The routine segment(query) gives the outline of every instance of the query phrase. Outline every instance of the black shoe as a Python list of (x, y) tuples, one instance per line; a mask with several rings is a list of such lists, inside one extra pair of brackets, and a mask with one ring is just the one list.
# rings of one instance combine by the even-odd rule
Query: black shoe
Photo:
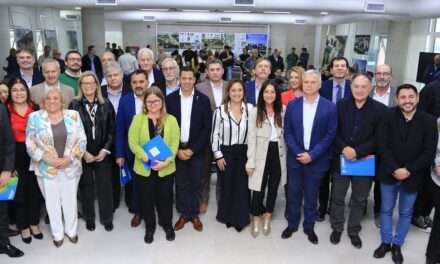
[(24, 255), (24, 253), (20, 250), (9, 243), (7, 245), (1, 246), (0, 247), (0, 254), (7, 254), (9, 257), (14, 258), (20, 257)]
[(32, 242), (32, 236), (30, 236), (25, 238), (23, 237), (21, 238), (24, 243), (29, 244)]
[(403, 256), (401, 252), (401, 247), (399, 246), (394, 245), (391, 247), (392, 259), (395, 264), (402, 264), (403, 262)]
[(33, 237), (34, 238), (38, 240), (42, 240), (43, 238), (43, 234), (40, 230), (40, 233), (36, 234), (35, 235), (32, 231), (32, 229), (30, 229), (31, 234)]
[(112, 231), (114, 227), (113, 224), (114, 223), (107, 223), (109, 224), (105, 224), (104, 227), (107, 232), (108, 232)]
[(237, 232), (241, 232), (243, 229), (244, 228), (234, 227)]
[(166, 235), (166, 240), (169, 241), (174, 241), (175, 239), (175, 233), (173, 229), (174, 228), (168, 228), (164, 230)]
[(78, 235), (73, 236), (75, 237), (70, 237), (66, 235), (69, 241), (74, 244), (77, 244), (79, 239), (78, 236)]
[(86, 229), (90, 231), (94, 231), (96, 227), (94, 221), (87, 221), (86, 224)]
[(383, 258), (387, 253), (391, 251), (391, 245), (386, 243), (381, 243), (381, 245), (375, 250), (373, 255), (375, 259), (376, 258)]
[(15, 229), (8, 228), (7, 232), (7, 236), (9, 237), (13, 237), (19, 235), (20, 232), (17, 230), (13, 230)]
[(293, 233), (297, 232), (298, 230), (298, 228), (292, 228), (288, 227), (282, 232), (281, 237), (282, 239), (286, 239), (291, 237)]
[(228, 223), (225, 224), (227, 228), (233, 227), (232, 226), (232, 224)]
[(151, 244), (153, 242), (154, 238), (154, 231), (146, 231), (146, 233), (144, 237), (144, 242), (148, 244)]
[(352, 235), (348, 236), (350, 237), (351, 244), (356, 248), (358, 249), (362, 248), (362, 241), (360, 237), (358, 236), (360, 235)]
[(321, 222), (325, 221), (326, 212), (318, 212), (317, 215), (316, 221), (319, 222)]
[(335, 245), (339, 244), (339, 243), (341, 239), (342, 232), (337, 231), (333, 230), (330, 236), (330, 242)]
[(313, 231), (315, 230), (311, 230), (307, 231), (304, 231), (304, 232), (307, 236), (309, 241), (313, 244), (315, 245), (318, 244), (318, 238), (315, 232)]

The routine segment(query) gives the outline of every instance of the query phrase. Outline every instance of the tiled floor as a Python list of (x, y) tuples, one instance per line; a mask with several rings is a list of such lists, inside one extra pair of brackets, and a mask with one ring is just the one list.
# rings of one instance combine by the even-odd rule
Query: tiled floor
[[(353, 264), (392, 263), (390, 254), (381, 260), (377, 260), (372, 257), (373, 251), (379, 244), (379, 231), (374, 225), (372, 217), (370, 213), (363, 222), (363, 228), (361, 235), (363, 242), (363, 248), (359, 250), (352, 247), (348, 238), (344, 233), (341, 243), (337, 246), (332, 245), (329, 240), (331, 229), (327, 218), (325, 222), (317, 224), (316, 231), (319, 237), (319, 245), (311, 245), (302, 231), (295, 233), (289, 240), (281, 240), (280, 235), (287, 223), (281, 214), (285, 205), (284, 196), (280, 193), (272, 226), (272, 233), (267, 238), (261, 235), (255, 239), (251, 237), (249, 227), (238, 234), (233, 228), (229, 229), (215, 220), (216, 208), (214, 195), (212, 197), (208, 213), (201, 218), (204, 224), (204, 231), (200, 233), (194, 230), (191, 225), (187, 225), (184, 229), (176, 233), (176, 240), (172, 242), (166, 242), (164, 232), (159, 228), (157, 229), (154, 244), (148, 245), (143, 242), (144, 230), (142, 226), (135, 228), (130, 227), (130, 216), (127, 211), (125, 205), (117, 210), (114, 221), (115, 229), (108, 234), (100, 224), (94, 232), (86, 231), (84, 222), (80, 219), (79, 238), (78, 244), (74, 245), (65, 240), (64, 245), (60, 248), (54, 248), (47, 225), (41, 224), (45, 237), (43, 241), (34, 241), (29, 245), (23, 243), (19, 237), (12, 238), (12, 243), (24, 251), (25, 257), (18, 259), (10, 259), (0, 254), (0, 264), (14, 263), (51, 264), (59, 263), (64, 264), (92, 263), (119, 264), (132, 263), (155, 264), (193, 263), (210, 264), (276, 263), (281, 264), (315, 264), (319, 263), (330, 264)], [(424, 255), (429, 234), (413, 229), (409, 233), (403, 252), (406, 264), (423, 264), (425, 260)], [(173, 220), (178, 220), (175, 214)]]

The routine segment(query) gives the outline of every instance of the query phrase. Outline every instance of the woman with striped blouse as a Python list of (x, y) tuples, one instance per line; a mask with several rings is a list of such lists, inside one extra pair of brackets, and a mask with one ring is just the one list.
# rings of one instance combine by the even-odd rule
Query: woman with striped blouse
[(224, 103), (214, 111), (212, 135), (211, 139), (212, 149), (218, 168), (218, 175), (222, 191), (220, 196), (217, 215), (217, 220), (225, 224), (228, 228), (232, 226), (239, 232), (249, 224), (249, 202), (248, 179), (245, 169), (247, 148), (248, 118), (248, 110), (253, 106), (246, 103), (245, 94), (245, 86), (243, 82), (239, 80), (230, 81), (226, 89)]

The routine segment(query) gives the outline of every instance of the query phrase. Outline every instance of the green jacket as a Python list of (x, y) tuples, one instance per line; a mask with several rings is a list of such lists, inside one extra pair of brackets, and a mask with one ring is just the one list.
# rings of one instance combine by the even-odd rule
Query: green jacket
[(78, 89), (79, 91), (78, 83), (79, 77), (74, 77), (69, 75), (65, 73), (64, 73), (60, 75), (59, 80), (60, 82), (73, 88), (75, 96), (78, 95)]
[[(144, 113), (140, 113), (135, 115), (130, 126), (128, 134), (128, 140), (129, 146), (135, 157), (134, 166), (134, 172), (139, 175), (147, 177), (150, 175), (150, 171), (144, 166), (142, 159), (147, 155), (142, 146), (150, 140), (148, 124), (148, 116)], [(172, 162), (171, 163), (158, 172), (159, 177), (164, 177), (175, 172), (176, 168), (175, 161), (175, 157), (177, 153), (180, 141), (180, 129), (176, 119), (172, 115), (168, 114), (165, 120), (164, 131), (163, 136), (165, 143), (169, 146), (173, 153), (173, 156), (168, 159)]]

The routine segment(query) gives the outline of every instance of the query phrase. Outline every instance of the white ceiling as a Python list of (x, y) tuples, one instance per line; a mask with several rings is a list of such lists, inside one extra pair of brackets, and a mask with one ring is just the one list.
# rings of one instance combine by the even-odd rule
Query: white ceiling
[[(251, 7), (240, 7), (234, 6), (234, 0), (217, 0), (213, 1), (205, 0), (117, 0), (117, 6), (111, 6), (105, 7), (105, 18), (110, 20), (141, 21), (146, 16), (153, 16), (157, 21), (210, 22), (219, 22), (222, 17), (231, 18), (233, 23), (260, 23), (264, 24), (271, 23), (293, 24), (304, 19), (306, 24), (324, 24), (343, 23), (366, 20), (397, 20), (433, 17), (440, 17), (440, 0), (254, 0), (255, 5)], [(47, 7), (72, 8), (76, 7), (89, 8), (102, 8), (96, 6), (96, 0), (0, 0), (0, 4)], [(365, 13), (365, 6), (367, 2), (384, 3), (386, 12), (380, 13)], [(290, 14), (263, 14), (263, 11), (288, 11)], [(140, 9), (151, 9), (164, 8), (173, 10), (164, 12), (146, 11)], [(252, 11), (252, 13), (232, 13), (223, 11), (244, 10)], [(182, 12), (183, 9), (205, 10), (202, 12)], [(329, 15), (319, 15), (323, 11), (327, 11)]]

